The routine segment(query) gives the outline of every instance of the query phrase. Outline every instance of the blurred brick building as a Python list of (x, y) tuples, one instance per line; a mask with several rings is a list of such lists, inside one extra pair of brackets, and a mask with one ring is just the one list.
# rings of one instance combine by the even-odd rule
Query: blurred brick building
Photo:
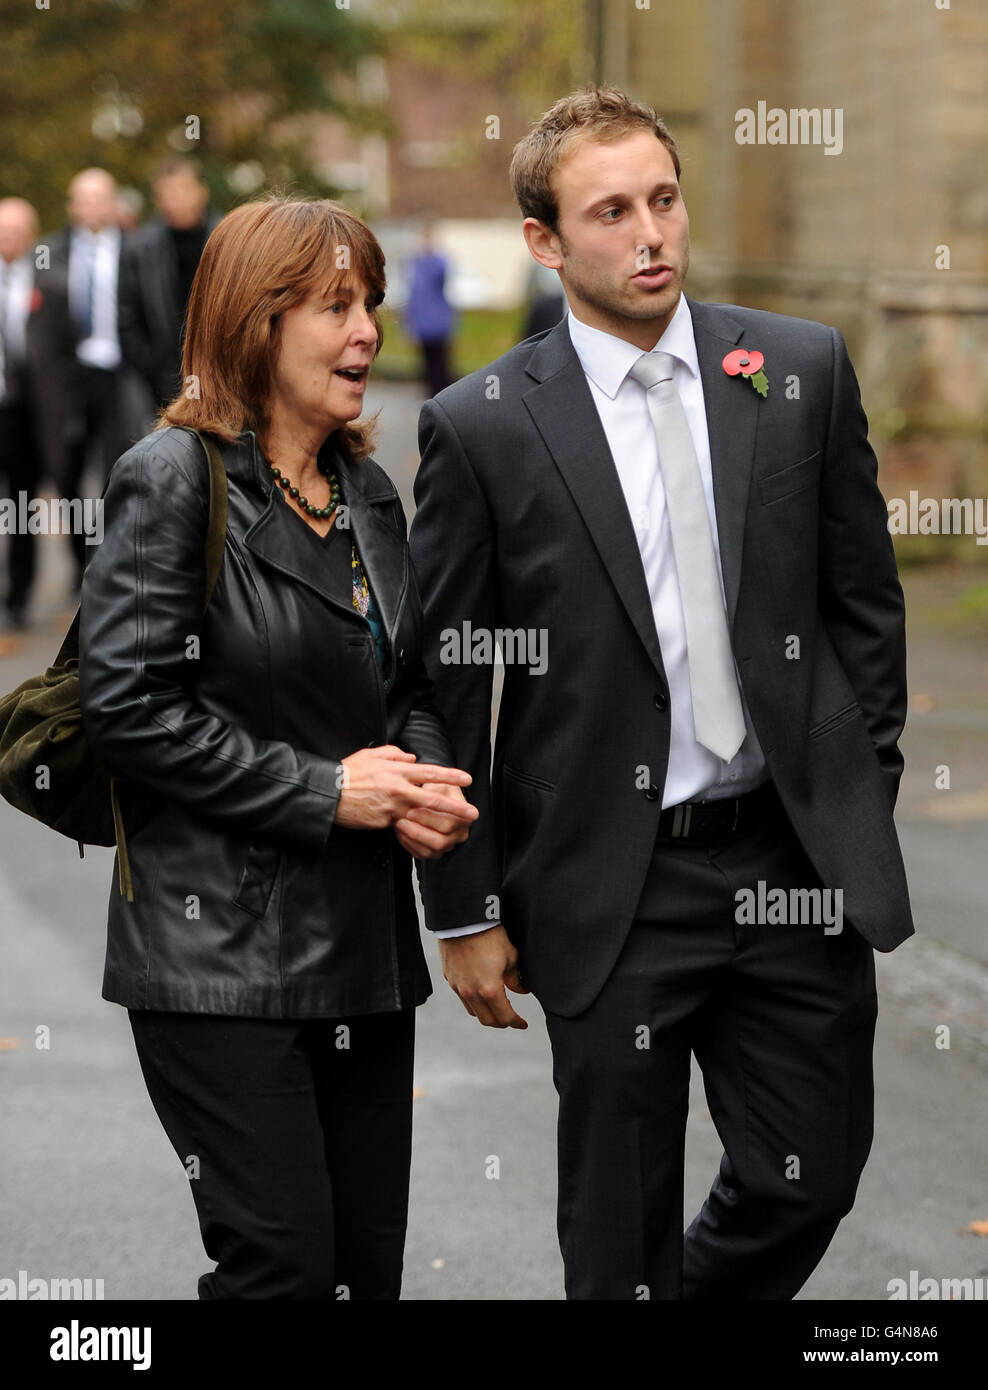
[[(985, 180), (985, 90), (988, 85), (988, 10), (955, 0), (927, 0), (907, 5), (841, 0), (690, 0), (552, 0), (585, 6), (585, 74), (616, 83), (657, 108), (679, 139), (694, 251), (689, 289), (696, 297), (745, 303), (836, 324), (847, 337), (857, 368), (888, 495), (913, 487), (934, 496), (988, 493), (985, 408), (988, 373), (988, 185)], [(362, 151), (327, 151), (327, 168), (348, 165), (367, 214), (376, 218), (518, 219), (506, 178), (513, 143), (558, 92), (526, 105), (472, 75), (469, 51), (484, 27), (506, 22), (498, 0), (434, 1), (454, 40), (455, 58), (433, 66), (408, 57), (401, 40), (401, 4), (387, 9), (394, 26), (390, 57), (375, 67), (367, 89), (385, 100), (393, 123), (393, 134)], [(759, 109), (840, 114), (840, 149), (820, 143), (738, 143), (739, 112)]]

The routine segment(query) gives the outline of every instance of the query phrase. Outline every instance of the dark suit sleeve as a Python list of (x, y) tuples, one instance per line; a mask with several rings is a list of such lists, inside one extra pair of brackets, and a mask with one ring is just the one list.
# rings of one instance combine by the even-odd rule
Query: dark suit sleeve
[(904, 603), (888, 527), (887, 506), (877, 484), (877, 459), (867, 440), (867, 423), (857, 381), (841, 333), (831, 328), (833, 352), (833, 392), (821, 488), (821, 522), (819, 568), (819, 606), (823, 623), (857, 698), (889, 787), (893, 806), (904, 762), (897, 744), (905, 722), (907, 703)]
[[(427, 673), (421, 651), (411, 655), (414, 689), (412, 706), (397, 741), (399, 748), (415, 753), (418, 761), (448, 767), (455, 766), (452, 748), (445, 725), (436, 705), (433, 684)], [(395, 524), (404, 542), (407, 543), (407, 526), (401, 500), (395, 499)], [(420, 607), (420, 598), (414, 566), (409, 564), (409, 602)]]
[(121, 253), (118, 278), (117, 305), (118, 335), (123, 358), (145, 378), (156, 393), (155, 372), (156, 363), (153, 344), (144, 312), (140, 281), (139, 248), (137, 242), (125, 240)]
[(441, 661), (444, 630), (461, 631), (465, 620), (474, 628), (496, 628), (495, 528), (489, 507), (451, 420), (438, 402), (430, 401), (423, 407), (419, 423), (420, 464), (414, 487), (417, 509), (411, 528), (410, 547), (423, 601), (425, 662), (451, 741), (456, 765), (468, 771), (474, 780), (465, 795), (481, 812), (466, 841), (440, 860), (417, 862), (428, 926), (433, 932), (490, 920), (488, 898), (500, 895), (500, 867), (493, 822), (490, 780), (493, 667)]
[(199, 632), (205, 583), (204, 542), (209, 508), (204, 489), (175, 461), (147, 446), (131, 450), (114, 465), (104, 499), (104, 537), (84, 573), (81, 613), (79, 676), (83, 722), (89, 744), (105, 768), (230, 831), (288, 848), (317, 851), (325, 845), (333, 826), (340, 789), (339, 763), (278, 741), (262, 739), (209, 711), (195, 700), (186, 653), (189, 635)]
[(33, 336), (30, 348), (30, 394), (35, 428), (46, 476), (63, 494), (67, 489), (67, 450), (82, 428), (77, 397), (77, 336), (69, 310), (67, 275), (58, 268), (36, 272), (36, 287), (42, 293), (42, 305), (37, 311), (36, 338), (33, 326), (27, 330)]

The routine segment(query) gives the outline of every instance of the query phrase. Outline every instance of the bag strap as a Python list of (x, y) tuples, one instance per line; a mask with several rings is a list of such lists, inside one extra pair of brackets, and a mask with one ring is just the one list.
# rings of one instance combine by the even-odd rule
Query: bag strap
[(206, 580), (203, 612), (208, 606), (217, 582), (223, 559), (227, 527), (227, 476), (226, 469), (219, 451), (213, 440), (199, 431), (194, 431), (205, 452), (209, 468), (210, 498), (208, 527), (205, 546)]

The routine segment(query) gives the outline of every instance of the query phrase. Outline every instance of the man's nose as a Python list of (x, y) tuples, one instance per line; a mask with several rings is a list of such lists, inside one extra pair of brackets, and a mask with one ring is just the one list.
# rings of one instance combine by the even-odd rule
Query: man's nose
[(664, 236), (661, 221), (648, 206), (639, 210), (637, 225), (637, 244), (646, 246), (650, 248), (659, 248), (664, 242)]

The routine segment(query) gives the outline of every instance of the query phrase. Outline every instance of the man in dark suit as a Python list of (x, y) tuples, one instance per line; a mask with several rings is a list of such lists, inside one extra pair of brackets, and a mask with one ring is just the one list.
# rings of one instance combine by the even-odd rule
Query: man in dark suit
[[(94, 167), (79, 171), (69, 183), (67, 207), (69, 223), (48, 238), (52, 267), (67, 280), (70, 308), (78, 337), (73, 385), (77, 405), (78, 427), (67, 443), (65, 478), (59, 481), (64, 495), (74, 498), (80, 495), (87, 464), (95, 449), (101, 487), (114, 461), (146, 430), (150, 408), (135, 391), (135, 374), (123, 364), (117, 327), (117, 302), (123, 235), (117, 220), (117, 185), (109, 171)], [(90, 550), (82, 533), (72, 532), (78, 586)]]
[(40, 235), (37, 214), (32, 204), (18, 197), (0, 199), (0, 475), (4, 476), (17, 523), (8, 539), (8, 582), (5, 600), (5, 626), (15, 630), (25, 628), (36, 563), (36, 537), (23, 523), (18, 497), (22, 492), (28, 502), (35, 498), (43, 481), (58, 485), (64, 476), (66, 439), (74, 427), (74, 402), (71, 387), (76, 340), (69, 312), (66, 281), (55, 268), (40, 268), (33, 251)]
[(124, 358), (143, 375), (150, 388), (156, 405), (165, 405), (180, 391), (181, 340), (189, 291), (206, 240), (221, 216), (208, 205), (209, 193), (196, 162), (178, 155), (157, 168), (151, 183), (157, 214), (127, 240), (121, 264), (118, 305), (119, 338)]
[[(652, 111), (613, 89), (591, 89), (558, 102), (515, 149), (511, 175), (531, 255), (560, 274), (570, 311), (560, 324), (450, 387), (422, 409), (412, 552), (423, 597), (429, 672), (480, 815), (467, 844), (420, 870), (428, 925), (440, 936), (444, 974), (471, 1014), (490, 1027), (525, 1027), (504, 992), (532, 990), (545, 1010), (560, 1101), (558, 1226), (570, 1299), (790, 1299), (808, 1278), (852, 1203), (873, 1134), (874, 948), (889, 951), (914, 931), (893, 813), (902, 762), (897, 745), (906, 710), (903, 601), (855, 377), (839, 332), (815, 323), (685, 297), (689, 234), (674, 139)], [(703, 1208), (683, 1236), (683, 1167), (691, 1052), (697, 1058), (725, 1156)], [(504, 649), (504, 682), (491, 767), (492, 642)]]

